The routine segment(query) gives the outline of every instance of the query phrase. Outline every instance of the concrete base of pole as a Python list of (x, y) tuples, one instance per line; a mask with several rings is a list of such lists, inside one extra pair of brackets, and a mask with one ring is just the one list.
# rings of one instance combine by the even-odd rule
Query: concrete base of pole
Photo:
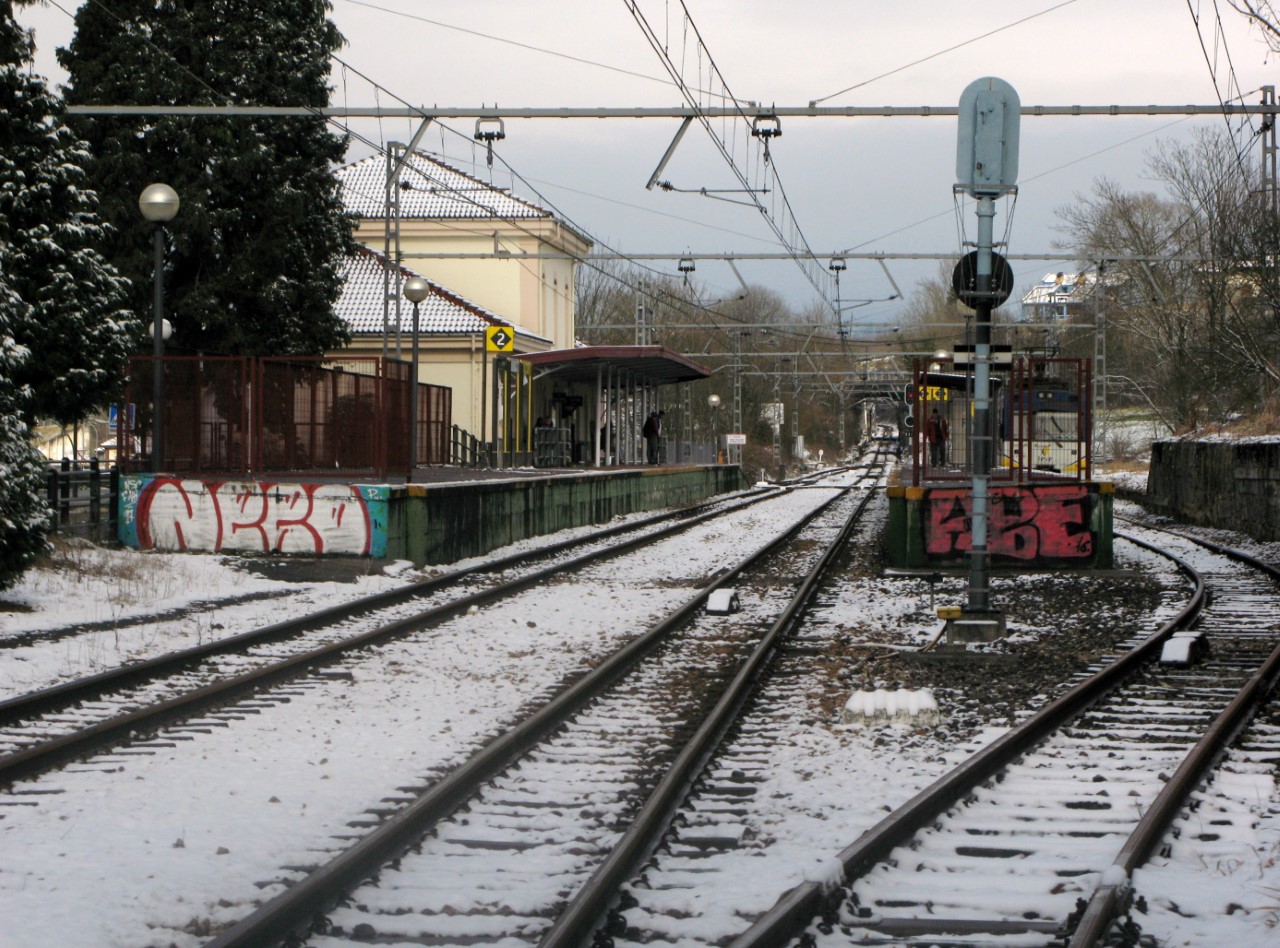
[(946, 644), (953, 645), (977, 642), (990, 642), (1006, 636), (1006, 625), (1005, 618), (1001, 612), (994, 610), (979, 611), (964, 609), (939, 610), (939, 616), (945, 620), (944, 630)]

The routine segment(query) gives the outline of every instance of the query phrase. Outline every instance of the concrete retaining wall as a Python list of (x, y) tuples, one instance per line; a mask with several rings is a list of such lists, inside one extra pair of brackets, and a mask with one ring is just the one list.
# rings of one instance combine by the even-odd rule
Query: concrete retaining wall
[[(389, 526), (392, 558), (407, 558), (417, 563), (446, 563), (478, 555), (514, 542), (568, 528), (604, 523), (617, 516), (696, 503), (717, 494), (746, 488), (741, 469), (735, 466), (710, 466), (693, 468), (628, 470), (618, 473), (570, 475), (514, 482), (492, 482), (461, 485), (412, 485), (405, 503), (397, 506), (395, 513), (404, 517), (403, 524), (395, 516)], [(405, 546), (397, 545), (402, 536)]]
[(1237, 531), (1264, 542), (1280, 540), (1280, 440), (1250, 441), (1179, 441), (1158, 441), (1153, 446), (1145, 503), (1154, 510), (1194, 524)]
[(369, 556), (373, 558), (409, 559), (419, 565), (448, 563), (483, 554), (501, 546), (564, 529), (604, 523), (617, 516), (696, 503), (714, 495), (746, 488), (745, 479), (737, 466), (643, 469), (538, 478), (406, 486), (282, 483), (259, 481), (214, 481), (138, 475), (122, 477), (119, 514), (121, 543), (142, 549)]

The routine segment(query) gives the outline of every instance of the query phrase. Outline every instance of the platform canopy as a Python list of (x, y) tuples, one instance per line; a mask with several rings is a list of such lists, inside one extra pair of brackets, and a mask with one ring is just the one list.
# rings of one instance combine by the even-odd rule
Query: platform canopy
[(556, 379), (568, 382), (595, 382), (602, 371), (621, 370), (648, 384), (662, 385), (694, 381), (709, 377), (712, 370), (686, 357), (661, 346), (588, 346), (575, 348), (523, 354), (513, 357), (532, 366), (539, 375), (554, 374)]

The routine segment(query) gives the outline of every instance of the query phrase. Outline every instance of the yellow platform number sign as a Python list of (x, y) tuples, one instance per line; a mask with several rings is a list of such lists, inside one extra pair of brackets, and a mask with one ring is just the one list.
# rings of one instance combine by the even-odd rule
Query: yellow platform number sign
[(493, 352), (509, 353), (514, 352), (515, 335), (512, 328), (507, 326), (490, 326), (485, 330), (486, 344), (486, 351)]

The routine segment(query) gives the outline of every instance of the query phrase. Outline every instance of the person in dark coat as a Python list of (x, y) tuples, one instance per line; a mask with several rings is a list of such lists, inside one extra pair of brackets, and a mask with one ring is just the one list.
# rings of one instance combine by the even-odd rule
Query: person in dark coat
[(642, 434), (645, 439), (647, 462), (651, 464), (658, 464), (659, 440), (661, 429), (660, 413), (655, 411), (650, 414), (642, 428)]

